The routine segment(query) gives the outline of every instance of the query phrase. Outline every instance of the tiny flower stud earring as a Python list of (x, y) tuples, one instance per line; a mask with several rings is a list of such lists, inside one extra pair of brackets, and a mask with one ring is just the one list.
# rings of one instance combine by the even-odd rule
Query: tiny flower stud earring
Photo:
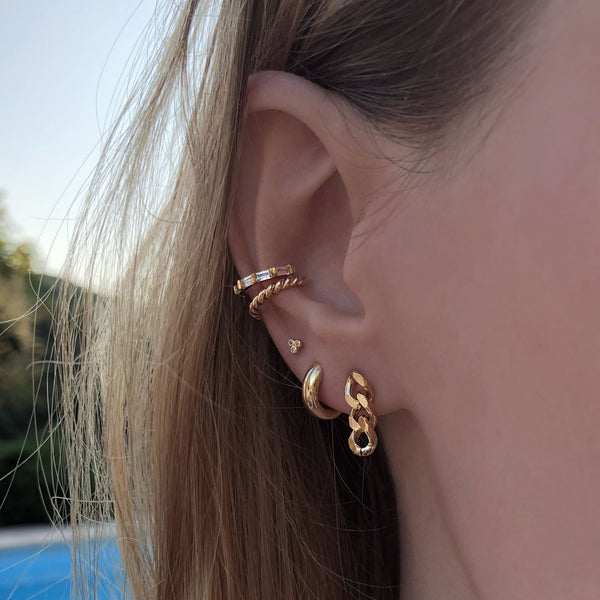
[(294, 340), (290, 338), (288, 341), (288, 345), (290, 346), (290, 351), (293, 355), (294, 354), (298, 353), (302, 346), (302, 342), (299, 340)]

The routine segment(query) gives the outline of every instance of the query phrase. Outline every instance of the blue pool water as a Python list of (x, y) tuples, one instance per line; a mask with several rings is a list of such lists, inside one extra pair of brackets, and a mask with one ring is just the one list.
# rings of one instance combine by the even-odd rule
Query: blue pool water
[[(0, 600), (69, 600), (72, 582), (71, 575), (71, 562), (68, 543), (55, 543), (41, 547), (26, 547), (0, 550)], [(99, 585), (94, 596), (95, 600), (110, 600), (121, 598), (122, 574), (118, 566), (119, 558), (116, 543), (103, 541), (101, 547), (98, 567), (100, 572)]]

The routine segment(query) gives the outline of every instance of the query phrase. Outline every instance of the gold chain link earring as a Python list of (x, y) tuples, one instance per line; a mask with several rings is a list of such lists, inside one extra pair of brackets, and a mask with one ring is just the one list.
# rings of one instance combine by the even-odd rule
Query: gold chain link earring
[[(348, 440), (349, 446), (353, 453), (359, 456), (367, 456), (373, 453), (378, 443), (378, 438), (374, 429), (376, 425), (377, 419), (371, 408), (371, 403), (374, 401), (372, 388), (364, 376), (354, 370), (348, 376), (345, 387), (345, 399), (352, 409), (349, 416), (349, 424), (352, 430)], [(358, 446), (358, 440), (361, 434), (365, 435), (367, 439), (366, 445), (362, 446)], [(358, 392), (354, 397), (353, 390), (354, 384), (358, 384), (364, 389), (364, 393)]]
[(333, 409), (324, 407), (320, 402), (318, 396), (319, 385), (323, 376), (323, 370), (320, 364), (316, 362), (307, 372), (304, 378), (302, 391), (304, 404), (309, 411), (315, 416), (321, 419), (330, 420), (339, 416), (342, 413)]

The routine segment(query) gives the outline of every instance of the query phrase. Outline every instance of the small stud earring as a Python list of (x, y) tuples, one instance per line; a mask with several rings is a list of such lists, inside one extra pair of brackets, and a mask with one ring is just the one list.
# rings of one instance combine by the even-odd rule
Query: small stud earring
[(296, 354), (301, 349), (302, 345), (302, 344), (301, 340), (297, 340), (289, 339), (288, 342), (289, 347), (290, 345), (290, 350), (292, 354)]

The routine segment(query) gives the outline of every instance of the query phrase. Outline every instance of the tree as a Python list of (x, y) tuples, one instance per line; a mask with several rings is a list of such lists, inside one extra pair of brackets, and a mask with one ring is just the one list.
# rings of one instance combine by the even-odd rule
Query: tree
[[(54, 384), (53, 369), (47, 368), (53, 343), (52, 326), (57, 279), (31, 272), (32, 249), (28, 244), (11, 242), (7, 237), (8, 218), (0, 193), (0, 478), (20, 465), (13, 474), (0, 480), (0, 505), (4, 504), (0, 516), (0, 524), (19, 523), (31, 519), (35, 521), (43, 520), (47, 510), (41, 496), (48, 498), (47, 490), (41, 495), (37, 478), (38, 470), (37, 457), (43, 461), (42, 468), (49, 473), (50, 457), (48, 445), (40, 446), (38, 441), (48, 435), (49, 403)], [(23, 459), (33, 453), (35, 458), (21, 465)]]

